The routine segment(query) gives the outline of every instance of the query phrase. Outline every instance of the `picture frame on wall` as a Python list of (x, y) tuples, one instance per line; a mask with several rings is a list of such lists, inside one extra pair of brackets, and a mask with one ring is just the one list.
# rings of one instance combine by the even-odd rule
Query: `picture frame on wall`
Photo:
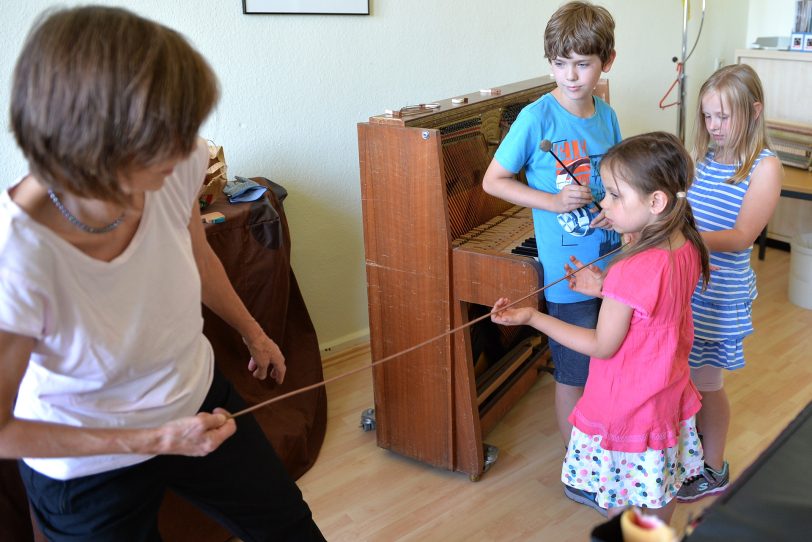
[(369, 0), (243, 0), (243, 14), (331, 14), (354, 15), (369, 15)]

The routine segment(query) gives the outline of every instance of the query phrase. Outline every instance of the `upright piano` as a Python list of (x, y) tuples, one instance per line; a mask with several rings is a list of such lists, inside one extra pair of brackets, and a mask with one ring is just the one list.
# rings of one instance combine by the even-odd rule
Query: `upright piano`
[[(482, 191), (482, 178), (501, 139), (523, 107), (556, 87), (551, 77), (543, 77), (377, 115), (358, 125), (359, 153), (372, 361), (379, 360), (440, 336), (487, 313), (498, 298), (521, 299), (539, 288), (542, 274), (538, 260), (517, 246), (534, 243), (531, 211), (491, 196)], [(465, 473), (477, 481), (486, 467), (484, 437), (534, 383), (548, 359), (545, 338), (527, 328), (500, 327), (485, 319), (373, 368), (376, 431), (378, 446), (438, 467)], [(533, 295), (519, 305), (543, 307), (543, 296)]]

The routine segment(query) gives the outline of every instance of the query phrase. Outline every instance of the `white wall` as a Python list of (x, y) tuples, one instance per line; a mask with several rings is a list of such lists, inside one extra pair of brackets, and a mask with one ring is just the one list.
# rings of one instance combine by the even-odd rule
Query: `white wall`
[(759, 37), (765, 37), (778, 36), (789, 37), (794, 30), (796, 2), (792, 0), (769, 1), (761, 0), (750, 0), (747, 34), (747, 45), (751, 44)]
[[(549, 16), (563, 2), (544, 0), (455, 0), (371, 0), (371, 16), (242, 15), (240, 1), (204, 0), (102, 0), (98, 3), (124, 6), (183, 32), (209, 60), (220, 78), (223, 99), (201, 133), (224, 147), (230, 176), (266, 176), (284, 185), (290, 194), (284, 205), (292, 231), (293, 266), (324, 349), (367, 334), (367, 316), (356, 124), (389, 108), (439, 99), (549, 73), (543, 54), (543, 30)], [(610, 74), (611, 98), (625, 136), (657, 129), (676, 131), (676, 107), (661, 112), (656, 105), (676, 75), (671, 58), (680, 54), (682, 39), (682, 3), (678, 0), (607, 0), (602, 2), (615, 16), (618, 57)], [(710, 0), (702, 37), (687, 67), (689, 96), (693, 97), (701, 81), (714, 70), (717, 58), (731, 63), (734, 49), (746, 46), (748, 19), (760, 8), (767, 12), (767, 0), (740, 0)], [(36, 14), (55, 3), (49, 0), (1, 1), (0, 6), (0, 107), (7, 112), (10, 74), (25, 34)], [(27, 170), (8, 130), (8, 119), (4, 111), (0, 139), (1, 186), (8, 185)], [(698, 25), (701, 2), (693, 0), (689, 32), (692, 44)], [(770, 8), (793, 4), (793, 0), (770, 0)], [(695, 99), (689, 98), (687, 118), (691, 120)]]

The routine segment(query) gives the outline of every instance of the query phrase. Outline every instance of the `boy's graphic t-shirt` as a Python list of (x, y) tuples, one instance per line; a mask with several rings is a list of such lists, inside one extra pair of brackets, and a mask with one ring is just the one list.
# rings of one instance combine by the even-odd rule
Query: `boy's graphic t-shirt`
[[(496, 152), (495, 158), (502, 167), (515, 174), (524, 169), (529, 186), (548, 193), (558, 193), (566, 185), (574, 182), (589, 186), (596, 201), (603, 199), (605, 191), (599, 172), (599, 160), (608, 149), (622, 139), (615, 112), (601, 99), (595, 96), (595, 112), (590, 118), (581, 118), (567, 112), (549, 92), (524, 108), (520, 113)], [(544, 271), (544, 283), (548, 284), (564, 276), (564, 267), (572, 254), (583, 262), (588, 262), (618, 246), (620, 239), (615, 231), (589, 227), (590, 222), (601, 211), (593, 204), (561, 214), (533, 208), (534, 226), (540, 261)], [(545, 296), (550, 301), (558, 303), (570, 303), (587, 300), (587, 296), (570, 290), (565, 280), (545, 290)], [(551, 151), (565, 164), (575, 177), (575, 182), (549, 152), (542, 151), (539, 144), (546, 139), (552, 143)], [(604, 268), (607, 262), (601, 261), (596, 264)]]

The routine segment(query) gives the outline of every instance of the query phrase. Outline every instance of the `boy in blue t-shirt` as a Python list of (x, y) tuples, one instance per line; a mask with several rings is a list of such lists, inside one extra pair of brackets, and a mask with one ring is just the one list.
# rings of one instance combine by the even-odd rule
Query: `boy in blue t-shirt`
[[(584, 2), (571, 2), (564, 5), (553, 14), (545, 30), (545, 56), (550, 63), (557, 88), (525, 107), (520, 113), (499, 147), (483, 179), (483, 188), (488, 193), (516, 204), (532, 208), (539, 259), (543, 267), (545, 285), (562, 276), (572, 254), (584, 263), (590, 261), (618, 246), (620, 239), (604, 218), (603, 214), (593, 201), (600, 201), (605, 194), (598, 167), (600, 158), (609, 148), (621, 140), (620, 129), (614, 112), (607, 103), (592, 94), (601, 74), (609, 71), (615, 58), (614, 41), (614, 19), (605, 8)], [(588, 375), (589, 358), (549, 340), (555, 368), (556, 390), (556, 416), (562, 436), (568, 443), (572, 427), (567, 419), (582, 393)], [(565, 280), (545, 290), (548, 313), (564, 321), (586, 327), (596, 327), (600, 300), (571, 291)], [(549, 152), (539, 149), (543, 139), (551, 142), (551, 150), (576, 175), (574, 181)], [(516, 175), (524, 167), (528, 185), (518, 181)]]

